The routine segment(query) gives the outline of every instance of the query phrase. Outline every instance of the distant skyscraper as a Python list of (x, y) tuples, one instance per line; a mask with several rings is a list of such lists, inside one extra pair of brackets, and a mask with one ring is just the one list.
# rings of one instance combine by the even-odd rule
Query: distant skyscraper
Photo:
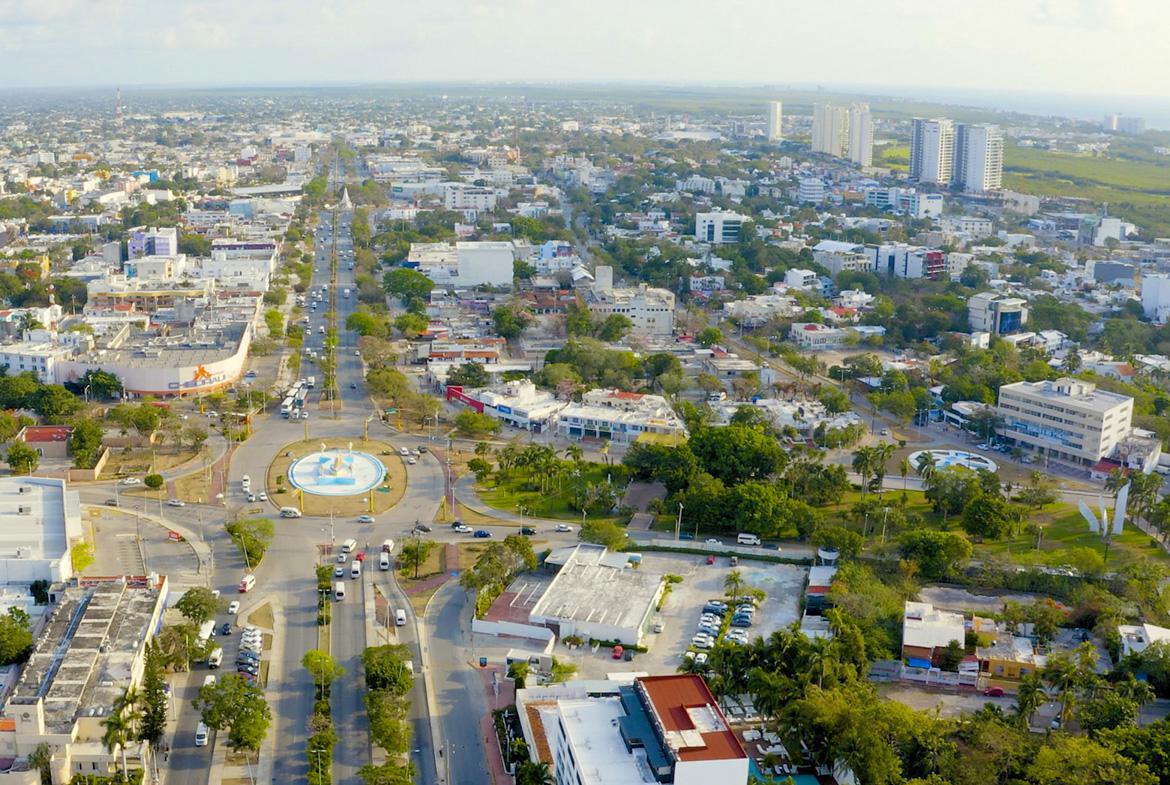
[(1002, 189), (1004, 141), (1001, 129), (995, 125), (985, 124), (957, 125), (955, 136), (954, 169), (954, 182), (966, 192), (979, 193)]
[(863, 167), (868, 167), (872, 165), (873, 132), (873, 123), (868, 104), (860, 103), (852, 106), (849, 111), (848, 122), (848, 156), (851, 161)]
[(818, 103), (814, 105), (814, 109), (812, 133), (812, 151), (829, 155), (835, 157), (844, 157), (849, 142), (848, 129), (849, 116), (847, 108)]
[(782, 102), (778, 101), (770, 101), (767, 105), (767, 139), (771, 142), (777, 142), (782, 141), (783, 137), (782, 126)]
[(925, 119), (915, 117), (913, 124), (910, 158), (910, 177), (920, 182), (949, 185), (952, 179), (954, 151), (954, 127), (951, 120), (944, 118)]

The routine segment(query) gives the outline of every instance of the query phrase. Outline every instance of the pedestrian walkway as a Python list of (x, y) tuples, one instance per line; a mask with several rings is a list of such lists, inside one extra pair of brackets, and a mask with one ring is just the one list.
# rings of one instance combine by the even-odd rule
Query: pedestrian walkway
[(515, 703), (515, 694), (514, 683), (507, 678), (503, 666), (495, 665), (479, 669), (479, 673), (491, 711), (481, 719), (481, 728), (484, 734), (485, 751), (493, 784), (502, 785), (511, 779), (503, 759), (495, 729), (494, 718), (492, 712)]

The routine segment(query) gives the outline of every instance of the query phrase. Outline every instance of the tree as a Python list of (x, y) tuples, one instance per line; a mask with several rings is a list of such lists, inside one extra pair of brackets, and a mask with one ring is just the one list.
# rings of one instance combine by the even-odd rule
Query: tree
[(631, 319), (623, 314), (610, 314), (597, 326), (596, 335), (598, 339), (608, 343), (620, 342), (633, 328), (633, 323)]
[(395, 268), (386, 273), (383, 280), (383, 287), (388, 294), (399, 298), (405, 302), (416, 301), (425, 301), (434, 287), (434, 283), (426, 276), (416, 270), (408, 268)]
[(776, 440), (757, 430), (742, 426), (729, 425), (721, 428), (703, 428), (691, 436), (689, 443), (690, 449), (705, 470), (728, 485), (732, 485), (750, 479), (764, 479), (781, 471), (786, 463), (787, 457), (783, 449)]
[(1060, 733), (1038, 750), (1032, 762), (1027, 769), (1028, 780), (1036, 785), (1083, 785), (1087, 783), (1114, 783), (1121, 785), (1156, 785), (1159, 779), (1144, 765), (1131, 760), (1087, 738)]
[(530, 760), (525, 760), (520, 763), (516, 770), (515, 785), (555, 785), (555, 779), (546, 762), (534, 762)]
[(365, 648), (362, 655), (363, 668), (367, 688), (372, 691), (384, 691), (400, 697), (409, 693), (413, 683), (413, 678), (405, 662), (410, 657), (408, 648), (404, 645), (385, 645)]
[(144, 477), (143, 482), (146, 487), (151, 490), (157, 490), (163, 487), (165, 483), (165, 479), (161, 474), (151, 473)]
[(779, 536), (786, 523), (785, 508), (786, 497), (774, 483), (753, 480), (738, 484), (727, 490), (725, 505), (732, 516), (730, 521), (738, 531), (755, 533), (763, 538), (773, 538)]
[(206, 429), (196, 425), (188, 425), (183, 429), (181, 438), (190, 443), (195, 451), (199, 451), (209, 437), (208, 431)]
[(946, 671), (957, 672), (965, 654), (964, 646), (959, 640), (951, 640), (943, 649), (940, 659), (940, 669)]
[(317, 699), (321, 700), (327, 697), (329, 685), (344, 675), (345, 669), (326, 652), (318, 649), (312, 649), (304, 653), (302, 660), (302, 665), (313, 677), (314, 683), (317, 687)]
[(624, 529), (613, 521), (599, 520), (587, 520), (581, 527), (579, 536), (582, 541), (600, 544), (614, 551), (620, 551), (624, 549), (629, 541)]
[(82, 404), (77, 397), (63, 386), (56, 384), (42, 386), (33, 397), (32, 408), (49, 423), (60, 423), (67, 417), (77, 412), (81, 408)]
[(164, 661), (157, 641), (149, 641), (146, 648), (141, 691), (141, 719), (138, 737), (149, 744), (152, 750), (157, 751), (159, 744), (166, 732), (169, 703), (168, 687), (164, 675)]
[(73, 458), (74, 465), (80, 468), (91, 468), (95, 465), (101, 454), (104, 435), (104, 429), (97, 421), (90, 419), (80, 419), (74, 425), (68, 441), (68, 449)]
[(458, 386), (468, 388), (479, 388), (486, 387), (490, 382), (489, 376), (482, 363), (466, 362), (448, 372), (447, 381), (447, 386)]
[(1032, 471), (1029, 477), (1028, 484), (1016, 494), (1016, 499), (1030, 509), (1039, 510), (1045, 506), (1056, 502), (1058, 498), (1055, 491), (1055, 482), (1050, 476), (1038, 471)]
[(1009, 532), (1017, 517), (1009, 504), (1000, 497), (981, 493), (968, 503), (962, 514), (962, 527), (968, 535), (979, 540), (990, 539), (999, 539)]
[(574, 663), (563, 661), (553, 656), (550, 679), (554, 683), (562, 683), (569, 680), (577, 672), (578, 668)]
[(274, 536), (274, 527), (271, 520), (263, 518), (244, 519), (227, 523), (224, 527), (232, 540), (241, 551), (248, 566), (253, 569), (260, 563)]
[(137, 711), (137, 693), (132, 686), (114, 701), (110, 714), (100, 722), (103, 728), (102, 743), (110, 754), (120, 750), (121, 756), (123, 781), (128, 781), (128, 768), (126, 754), (126, 744), (137, 737), (137, 725), (139, 718)]
[(1113, 690), (1103, 690), (1078, 705), (1076, 713), (1077, 720), (1082, 729), (1095, 739), (1101, 730), (1114, 728), (1136, 727), (1139, 709), (1138, 702)]
[(455, 424), (461, 435), (471, 438), (481, 438), (496, 433), (502, 429), (502, 423), (497, 419), (486, 414), (478, 412), (472, 409), (464, 409), (455, 417)]
[(39, 462), (39, 456), (36, 450), (21, 441), (14, 441), (8, 446), (6, 462), (14, 474), (30, 474), (37, 469)]
[(365, 764), (359, 769), (358, 774), (365, 785), (414, 785), (415, 772), (413, 764), (399, 765), (391, 761), (387, 761), (381, 765)]
[(386, 327), (384, 322), (370, 313), (359, 311), (350, 314), (347, 318), (345, 324), (346, 329), (357, 333), (361, 336), (384, 336), (386, 332)]
[(115, 374), (99, 369), (90, 369), (77, 382), (72, 385), (75, 390), (84, 395), (87, 387), (89, 388), (88, 393), (95, 399), (115, 399), (121, 396), (123, 390), (123, 386), (120, 380)]
[(198, 626), (215, 617), (219, 610), (220, 604), (219, 599), (210, 589), (203, 587), (193, 587), (185, 592), (175, 604), (175, 608), (194, 624)]
[(261, 686), (247, 683), (240, 675), (228, 673), (222, 676), (213, 684), (203, 686), (194, 702), (195, 709), (200, 712), (202, 721), (210, 728), (216, 730), (229, 729), (228, 746), (237, 750), (258, 751), (271, 721), (271, 711), (265, 700)]
[(399, 561), (405, 570), (412, 571), (417, 579), (421, 564), (425, 562), (436, 545), (435, 541), (418, 538), (411, 538), (404, 543), (400, 552)]
[[(425, 316), (421, 314), (411, 312), (407, 312), (396, 317), (394, 321), (394, 326), (406, 339), (414, 339), (427, 330), (429, 322)], [(363, 356), (367, 353), (363, 352)]]
[(1030, 721), (1035, 712), (1047, 701), (1047, 695), (1044, 690), (1043, 683), (1039, 675), (1033, 673), (1027, 675), (1022, 678), (1017, 690), (1015, 713), (1016, 720), (1019, 725), (1026, 729), (1030, 726)]
[(713, 345), (722, 343), (724, 339), (722, 331), (717, 327), (712, 326), (704, 329), (695, 336), (697, 342), (703, 347), (708, 348)]
[(29, 617), (25, 611), (19, 608), (11, 607), (8, 612), (0, 617), (0, 666), (5, 666), (24, 661), (32, 650), (33, 641)]
[(516, 341), (533, 320), (530, 314), (526, 311), (510, 305), (505, 305), (495, 309), (492, 315), (494, 329), (498, 335), (508, 341)]
[(966, 538), (957, 533), (923, 529), (917, 529), (903, 533), (898, 540), (900, 554), (903, 558), (917, 563), (923, 576), (929, 579), (941, 579), (956, 569), (970, 557), (972, 552), (972, 545)]

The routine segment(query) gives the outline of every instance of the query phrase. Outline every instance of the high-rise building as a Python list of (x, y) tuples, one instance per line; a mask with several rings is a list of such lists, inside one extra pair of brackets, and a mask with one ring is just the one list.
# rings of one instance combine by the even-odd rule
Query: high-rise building
[(849, 141), (848, 127), (849, 117), (847, 108), (818, 103), (814, 105), (811, 148), (813, 152), (822, 153), (835, 157), (844, 157)]
[(961, 124), (956, 127), (953, 175), (954, 182), (967, 192), (978, 193), (1001, 189), (1003, 168), (1004, 140), (1001, 129), (997, 125), (983, 124)]
[(770, 101), (767, 105), (767, 140), (771, 142), (777, 142), (782, 141), (783, 137), (782, 126), (782, 102), (778, 101)]
[(949, 185), (952, 178), (954, 150), (954, 126), (951, 120), (944, 118), (914, 118), (913, 124), (910, 159), (910, 177), (920, 182)]
[(863, 167), (868, 167), (872, 165), (873, 134), (873, 123), (868, 104), (859, 103), (851, 106), (849, 110), (848, 121), (848, 158), (854, 163)]

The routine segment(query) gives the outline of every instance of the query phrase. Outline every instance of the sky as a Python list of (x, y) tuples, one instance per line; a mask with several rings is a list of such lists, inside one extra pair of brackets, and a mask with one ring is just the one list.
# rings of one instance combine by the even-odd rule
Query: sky
[(237, 85), (461, 81), (722, 83), (942, 89), (1007, 90), (1168, 98), (1170, 3), (1153, 0), (588, 0), (119, 0), (0, 0), (0, 87), (176, 85)]

